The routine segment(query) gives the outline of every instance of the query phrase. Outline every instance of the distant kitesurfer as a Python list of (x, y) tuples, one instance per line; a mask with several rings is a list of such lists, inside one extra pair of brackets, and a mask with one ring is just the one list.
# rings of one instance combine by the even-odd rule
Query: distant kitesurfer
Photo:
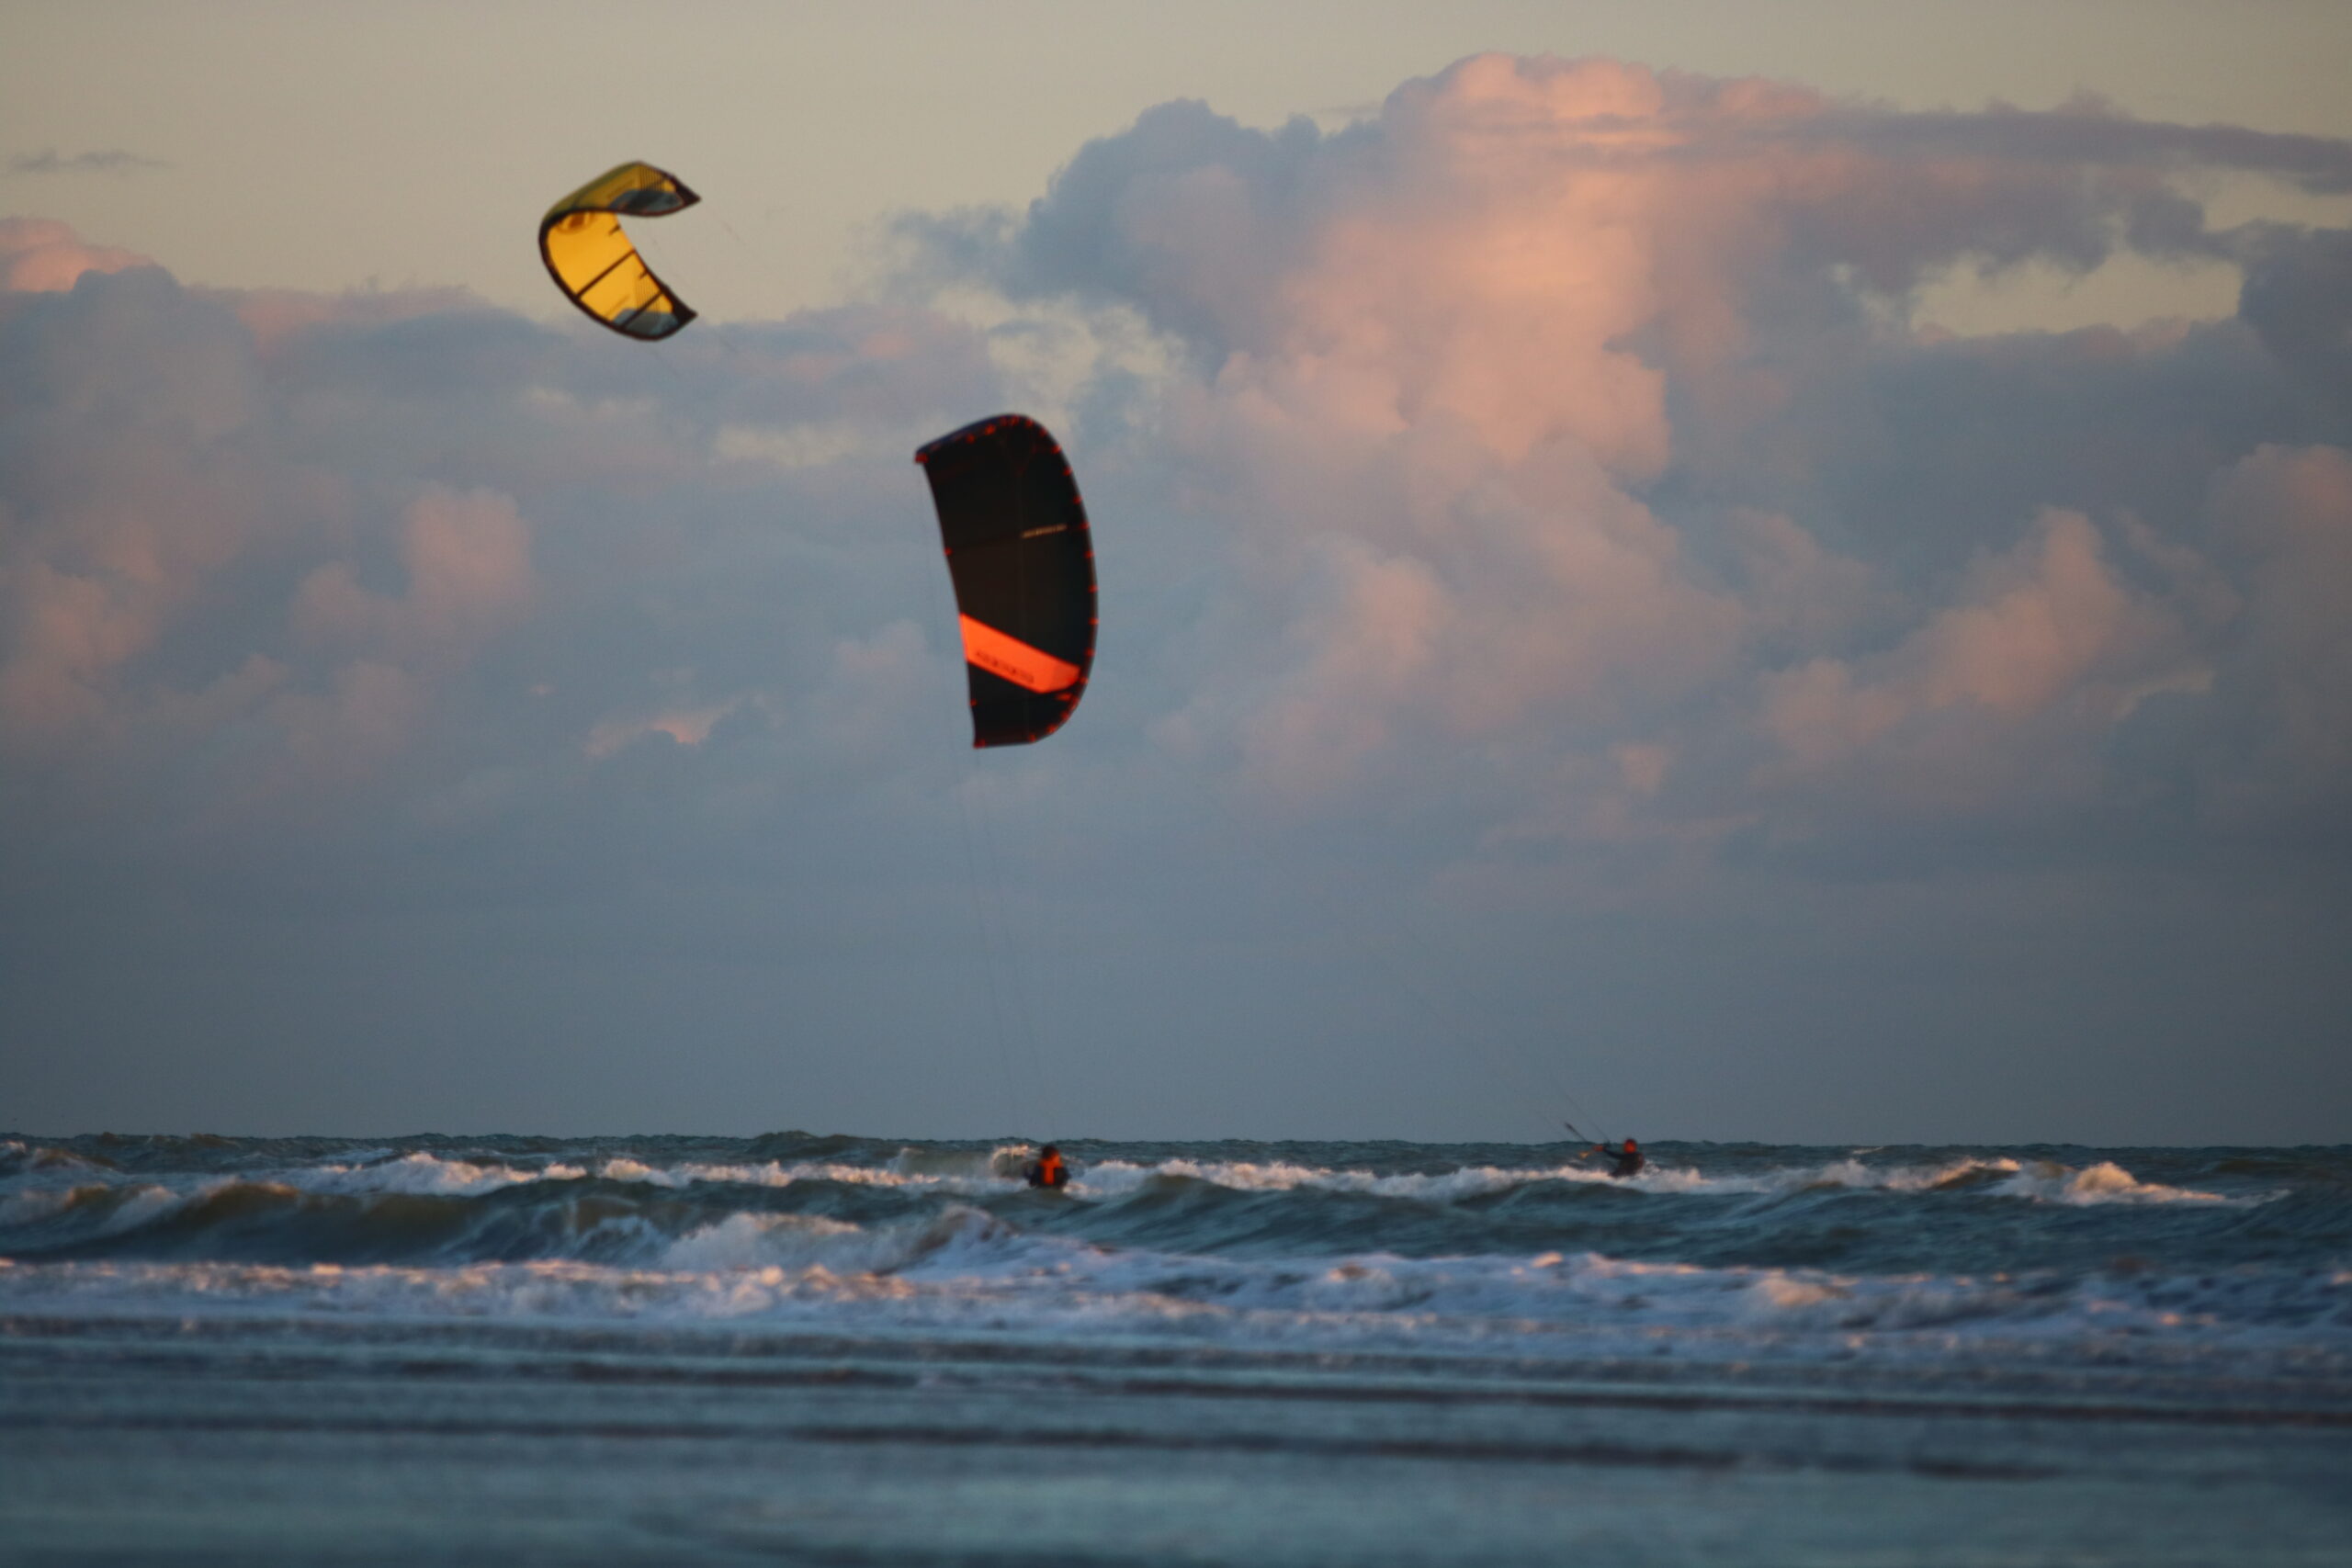
[[(1645, 1160), (1634, 1138), (1628, 1137), (1623, 1140), (1622, 1150), (1613, 1153), (1615, 1163), (1609, 1174), (1612, 1179), (1622, 1179), (1637, 1174), (1645, 1167)], [(1588, 1157), (1592, 1153), (1612, 1155), (1611, 1151), (1606, 1144), (1596, 1144), (1583, 1157)]]
[(1069, 1170), (1057, 1145), (1049, 1144), (1044, 1146), (1037, 1160), (1025, 1168), (1024, 1175), (1029, 1187), (1058, 1190), (1066, 1186), (1069, 1178)]

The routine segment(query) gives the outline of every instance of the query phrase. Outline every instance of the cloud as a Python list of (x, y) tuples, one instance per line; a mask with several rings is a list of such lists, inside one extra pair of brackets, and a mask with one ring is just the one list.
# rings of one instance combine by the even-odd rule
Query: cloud
[(2352, 401), (2352, 231), (2326, 231), (2312, 232), (2265, 230), (2246, 246), (2248, 260), (2240, 313), (2271, 352), (2301, 376), (2306, 387), (2339, 410)]
[(525, 612), (533, 592), (528, 525), (517, 515), (513, 499), (486, 491), (459, 494), (429, 488), (405, 509), (399, 528), (399, 549), (409, 587), (404, 596), (379, 594), (357, 583), (352, 562), (336, 560), (311, 572), (296, 592), (290, 612), (297, 637), (314, 645), (382, 651), (407, 663), (462, 663), (483, 640)]
[[(1377, 779), (1457, 777), (1432, 749), (1474, 746), (1512, 843), (1534, 824), (1648, 822), (1664, 842), (1756, 827), (1806, 839), (1876, 823), (2064, 818), (2134, 789), (2121, 737), (2155, 695), (2225, 728), (2256, 705), (2313, 733), (2352, 726), (2332, 685), (2312, 686), (2248, 620), (2294, 616), (2253, 556), (2217, 548), (2206, 490), (2275, 442), (2336, 453), (2352, 442), (2342, 233), (2269, 225), (2212, 230), (2197, 194), (2216, 173), (2256, 173), (2328, 193), (2352, 183), (2352, 143), (2135, 120), (2089, 98), (2048, 112), (1903, 113), (1769, 82), (1716, 80), (1611, 62), (1482, 56), (1400, 87), (1371, 119), (1328, 134), (1303, 119), (1263, 132), (1180, 102), (1084, 148), (1027, 211), (909, 220), (912, 278), (982, 280), (1009, 299), (1136, 311), (1180, 345), (1159, 419), (1205, 523), (1227, 533), (1238, 568), (1190, 697), (1161, 734), (1206, 754), (1223, 748), (1263, 783), (1330, 799)], [(2121, 254), (2226, 259), (2246, 276), (2240, 318), (1963, 340), (1910, 330), (1911, 302), (1950, 271), (2047, 265), (2083, 274)], [(2352, 795), (2352, 773), (2304, 745), (2292, 750), (2332, 799)], [(2251, 479), (2219, 492), (2250, 508)]]
[(2161, 171), (2222, 170), (2257, 173), (2288, 180), (2314, 194), (2352, 193), (2352, 144), (2340, 139), (2267, 132), (2221, 124), (2190, 126), (2137, 119), (2094, 95), (2081, 94), (2052, 112), (2029, 112), (2000, 106), (1981, 114), (1896, 113), (1869, 109), (1831, 112), (1824, 130), (1830, 136), (1867, 140), (1877, 145), (1939, 156), (1973, 155), (2012, 164), (2038, 161), (2075, 167), (2135, 168)]
[(2153, 595), (2135, 593), (2110, 565), (2098, 530), (2080, 513), (2045, 513), (2031, 537), (1972, 570), (1951, 602), (1892, 649), (1859, 660), (1820, 657), (1763, 676), (1760, 717), (1776, 750), (1758, 782), (1774, 792), (1799, 785), (1851, 814), (1996, 810), (2042, 795), (2096, 798), (2100, 743), (2135, 705), (2157, 691), (2202, 692), (2211, 682), (2177, 616)]
[(2352, 452), (2335, 446), (2294, 448), (2267, 445), (2215, 476), (2211, 506), (2222, 548), (2234, 559), (2245, 609), (2224, 649), (2219, 696), (2230, 706), (2228, 730), (2257, 750), (2237, 765), (2220, 762), (2211, 770), (2233, 816), (2267, 816), (2266, 807), (2334, 813), (2344, 804), (2346, 780), (2352, 777)]
[[(842, 679), (833, 645), (905, 619), (876, 580), (915, 586), (919, 485), (907, 458), (917, 440), (1000, 400), (984, 347), (972, 330), (919, 311), (859, 306), (703, 337), (664, 355), (535, 325), (451, 291), (325, 297), (186, 290), (161, 269), (88, 267), (63, 290), (42, 288), (0, 306), (0, 359), (10, 383), (0, 497), (0, 788), (28, 819), (137, 818), (136, 835), (244, 853), (289, 818), (334, 832), (383, 808), (457, 820), (436, 807), (469, 774), (525, 781), (496, 796), (509, 812), (655, 731), (690, 749), (718, 746), (731, 714), (770, 712), (771, 695)], [(13, 220), (10, 254), (87, 258), (91, 253), (62, 224)], [(898, 519), (899, 550), (867, 556), (876, 514)], [(845, 570), (809, 570), (831, 552), (852, 558)], [(929, 662), (943, 690), (953, 673), (936, 651)]]
[[(1484, 842), (1810, 840), (1970, 823), (2062, 822), (2186, 777), (2216, 821), (2346, 793), (2324, 582), (2333, 463), (2352, 446), (2342, 232), (2206, 223), (2198, 178), (2249, 171), (2332, 190), (2352, 152), (2327, 141), (2134, 120), (2087, 99), (2046, 113), (1906, 114), (1770, 83), (1717, 80), (1613, 63), (1484, 56), (1398, 88), (1371, 118), (1328, 132), (1303, 119), (1261, 131), (1180, 102), (1082, 149), (1028, 211), (908, 219), (908, 287), (991, 287), (1005, 305), (985, 332), (917, 305), (861, 305), (686, 337), (657, 357), (537, 326), (458, 293), (192, 292), (51, 222), (9, 220), (0, 247), (17, 288), (4, 326), (15, 404), (0, 683), (0, 746), (76, 777), (161, 770), (208, 731), (207, 799), (273, 799), (330, 759), (345, 793), (424, 765), (564, 777), (658, 736), (705, 761), (774, 747), (801, 768), (891, 765), (893, 725), (943, 657), (882, 582), (917, 581), (899, 469), (910, 444), (970, 414), (1044, 391), (1114, 505), (1105, 524), (1106, 646), (1145, 629), (1089, 705), (1299, 810), (1382, 810), (1472, 786)], [(2246, 280), (2237, 318), (1968, 338), (1914, 333), (1908, 302), (1951, 268), (2097, 265), (2120, 253), (2224, 257)]]
[(642, 717), (605, 719), (593, 727), (582, 747), (589, 757), (608, 757), (638, 740), (658, 734), (681, 746), (698, 747), (708, 739), (715, 726), (741, 705), (740, 699), (692, 708), (665, 710)]
[[(2313, 1118), (2342, 1105), (2340, 964), (2352, 822), (2352, 277), (2344, 230), (2209, 220), (2209, 181), (2249, 173), (2325, 193), (2344, 183), (2345, 143), (2132, 120), (2096, 105), (1917, 116), (1774, 84), (1490, 55), (1404, 85), (1360, 123), (1256, 130), (1182, 102), (1082, 148), (1027, 209), (910, 216), (901, 267), (860, 302), (642, 345), (494, 309), (456, 288), (325, 296), (184, 288), (165, 270), (35, 219), (0, 225), (0, 869), (16, 930), (78, 899), (93, 932), (152, 926), (177, 903), (354, 937), (306, 1026), (334, 1034), (396, 932), (435, 984), (528, 1035), (554, 996), (656, 997), (646, 1009), (573, 1008), (616, 1063), (644, 1057), (633, 1028), (741, 1039), (795, 1089), (866, 1071), (888, 1104), (892, 1041), (962, 1038), (990, 958), (952, 960), (993, 814), (1020, 876), (1005, 922), (1049, 944), (1069, 1004), (1090, 1009), (1101, 1081), (1133, 1098), (1151, 1063), (1218, 1059), (1245, 1077), (1272, 1040), (1344, 1043), (1284, 1107), (1353, 1096), (1361, 1125), (1408, 1126), (1401, 1084), (1432, 1062), (1428, 1022), (1385, 1017), (1336, 950), (1360, 911), (1442, 925), (1472, 952), (1478, 999), (1439, 1026), (1589, 1043), (1614, 1030), (1627, 1093), (1781, 1081), (1781, 1124), (1835, 1137), (1800, 1103), (1823, 1074), (1891, 1085), (1920, 1018), (2071, 1063), (2067, 1105), (2106, 1114), (2115, 1064), (2172, 1040), (2180, 1127), (2220, 1089), (2200, 1031), (2257, 1018)], [(913, 446), (1009, 407), (1046, 417), (1071, 453), (1094, 520), (1103, 626), (1087, 705), (1050, 745), (969, 762), (952, 611)], [(1915, 320), (1921, 295), (1955, 274), (2030, 267), (2085, 276), (2116, 257), (2235, 269), (2233, 316), (1954, 337)], [(1210, 870), (1220, 852), (1270, 890), (1256, 908)], [(383, 1013), (401, 1043), (436, 1025), (407, 1000)], [(1750, 1136), (1752, 1105), (1724, 1100), (1708, 1130)], [(501, 1003), (509, 949), (541, 965)]]
[(171, 167), (167, 162), (119, 149), (95, 150), (62, 156), (53, 148), (45, 148), (36, 152), (13, 155), (7, 160), (6, 169), (9, 174), (42, 175), (89, 174), (115, 175), (119, 175)]
[(110, 273), (152, 264), (146, 258), (117, 248), (85, 245), (67, 225), (51, 220), (14, 217), (0, 219), (0, 293), (52, 292), (70, 289), (85, 272)]

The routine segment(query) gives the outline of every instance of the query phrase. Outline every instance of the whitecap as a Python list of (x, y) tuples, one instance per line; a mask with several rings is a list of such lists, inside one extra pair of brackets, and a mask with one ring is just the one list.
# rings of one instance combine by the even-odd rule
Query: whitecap
[(283, 1179), (308, 1191), (331, 1194), (470, 1195), (533, 1182), (582, 1180), (587, 1173), (583, 1168), (558, 1163), (536, 1169), (458, 1159), (447, 1159), (418, 1150), (398, 1158), (373, 1163), (341, 1163), (317, 1166), (285, 1173)]
[(2222, 1195), (2142, 1181), (2113, 1162), (2102, 1161), (2078, 1170), (2054, 1162), (2036, 1162), (2021, 1168), (1994, 1190), (2005, 1195), (2076, 1205), (2188, 1202), (2222, 1203), (2233, 1201)]

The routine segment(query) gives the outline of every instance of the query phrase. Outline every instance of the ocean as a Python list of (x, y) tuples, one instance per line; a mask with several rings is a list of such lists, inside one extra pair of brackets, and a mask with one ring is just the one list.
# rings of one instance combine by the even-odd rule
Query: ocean
[(377, 1139), (0, 1135), (0, 1562), (1148, 1564), (1152, 1563), (2352, 1563), (2352, 1149), (1654, 1145), (1645, 1172), (1617, 1182), (1569, 1145), (1063, 1142), (1075, 1180), (1057, 1194), (1019, 1181), (1027, 1145), (777, 1134), (754, 1138), (424, 1136)]

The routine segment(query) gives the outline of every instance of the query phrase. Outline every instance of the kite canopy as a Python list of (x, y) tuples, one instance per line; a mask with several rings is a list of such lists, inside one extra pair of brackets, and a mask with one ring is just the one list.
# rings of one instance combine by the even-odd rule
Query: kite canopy
[(585, 313), (613, 330), (639, 340), (653, 341), (672, 335), (695, 318), (695, 312), (680, 301), (645, 265), (622, 229), (618, 215), (661, 218), (697, 203), (698, 196), (666, 172), (639, 162), (618, 166), (554, 204), (541, 222), (538, 243), (548, 271), (567, 297)]
[(973, 423), (926, 445), (914, 455), (930, 482), (951, 573), (966, 652), (976, 748), (1022, 744), (1041, 739), (1065, 724), (1083, 693), (1093, 657), (1097, 619), (1091, 531), (1071, 468), (1051, 434), (1023, 415), (1008, 413)]

